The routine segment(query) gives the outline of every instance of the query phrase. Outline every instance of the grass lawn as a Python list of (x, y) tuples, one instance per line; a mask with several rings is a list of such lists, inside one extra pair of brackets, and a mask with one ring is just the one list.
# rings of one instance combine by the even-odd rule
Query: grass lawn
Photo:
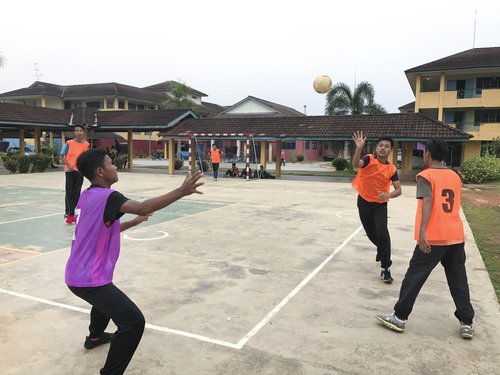
[[(462, 206), (465, 214), (473, 232), (477, 244), (488, 272), (496, 293), (498, 301), (500, 302), (500, 197), (500, 180), (494, 183), (479, 185), (475, 185), (468, 190), (464, 191)], [(464, 187), (469, 188), (469, 186)]]

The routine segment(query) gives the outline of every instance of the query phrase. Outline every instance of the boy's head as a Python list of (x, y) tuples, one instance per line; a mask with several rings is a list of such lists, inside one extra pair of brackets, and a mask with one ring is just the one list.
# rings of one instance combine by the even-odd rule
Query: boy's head
[(218, 146), (214, 143), (212, 146), (212, 147), (214, 151), (217, 147)]
[(97, 182), (105, 186), (109, 186), (118, 181), (117, 167), (112, 164), (112, 161), (104, 149), (90, 149), (79, 156), (77, 160), (77, 169), (92, 183)]
[(391, 152), (394, 146), (394, 142), (392, 138), (388, 137), (381, 137), (377, 140), (377, 144), (375, 152), (377, 156), (383, 158), (387, 158)]
[(428, 141), (425, 147), (424, 158), (424, 163), (428, 166), (431, 160), (439, 161), (443, 161), (446, 156), (448, 148), (446, 142), (440, 139), (433, 139)]
[(84, 129), (82, 125), (78, 124), (76, 125), (74, 125), (74, 132), (75, 138), (80, 139), (80, 140), (83, 139), (84, 133)]
[(236, 163), (233, 162), (232, 165), (233, 169), (234, 168), (236, 167)]

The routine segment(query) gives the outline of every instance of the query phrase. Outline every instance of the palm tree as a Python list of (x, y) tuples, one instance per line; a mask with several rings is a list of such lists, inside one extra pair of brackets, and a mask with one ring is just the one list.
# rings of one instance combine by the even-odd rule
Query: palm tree
[(330, 115), (344, 115), (367, 114), (377, 114), (386, 113), (386, 110), (380, 105), (374, 102), (375, 91), (372, 85), (368, 82), (364, 81), (359, 83), (354, 89), (354, 93), (346, 83), (339, 83), (335, 85), (327, 95), (325, 110), (325, 114)]
[(186, 109), (195, 109), (198, 105), (192, 101), (188, 99), (189, 87), (182, 83), (175, 83), (167, 88), (167, 90), (169, 97), (163, 101), (159, 104), (160, 108), (167, 109), (177, 109), (181, 108)]

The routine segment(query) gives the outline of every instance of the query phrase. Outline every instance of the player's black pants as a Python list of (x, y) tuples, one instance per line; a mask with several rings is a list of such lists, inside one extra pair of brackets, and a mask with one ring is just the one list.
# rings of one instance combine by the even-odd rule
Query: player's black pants
[(106, 361), (103, 368), (101, 369), (100, 374), (111, 374), (116, 375), (124, 373), (141, 339), (145, 325), (145, 320), (143, 314), (135, 304), (119, 289), (111, 283), (106, 285), (98, 287), (68, 287), (76, 295), (92, 305), (89, 329), (90, 332), (89, 337), (94, 338), (100, 337), (106, 328), (110, 319), (117, 325), (118, 329), (114, 337), (111, 342)]
[(406, 320), (412, 311), (413, 306), (421, 288), (436, 265), (440, 262), (444, 268), (449, 288), (456, 307), (455, 316), (461, 321), (466, 324), (471, 324), (474, 316), (474, 311), (470, 301), (469, 289), (468, 284), (465, 266), (465, 258), (464, 243), (445, 246), (431, 246), (431, 252), (426, 254), (420, 251), (418, 245), (416, 246), (406, 274), (402, 283), (399, 299), (394, 308), (396, 316), (401, 319)]
[(369, 202), (358, 195), (357, 206), (361, 222), (367, 235), (370, 240), (377, 248), (377, 252), (376, 261), (380, 261), (383, 268), (388, 268), (392, 265), (391, 256), (391, 242), (389, 232), (387, 226), (387, 202), (381, 203)]
[(219, 163), (212, 163), (214, 179), (217, 179), (218, 177)]
[(67, 215), (69, 214), (74, 215), (74, 211), (79, 199), (83, 182), (83, 175), (77, 171), (65, 172), (65, 214)]

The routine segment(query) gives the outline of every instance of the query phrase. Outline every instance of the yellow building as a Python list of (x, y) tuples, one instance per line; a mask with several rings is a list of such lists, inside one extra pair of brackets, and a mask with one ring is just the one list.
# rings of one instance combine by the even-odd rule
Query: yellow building
[[(415, 96), (414, 111), (425, 115), (473, 135), (472, 139), (461, 147), (461, 159), (465, 160), (475, 156), (484, 155), (488, 150), (493, 151), (500, 160), (500, 142), (493, 142), (495, 138), (500, 137), (500, 46), (489, 48), (475, 48), (449, 56), (406, 70), (405, 73)], [(401, 107), (401, 111), (408, 110), (409, 105)]]

